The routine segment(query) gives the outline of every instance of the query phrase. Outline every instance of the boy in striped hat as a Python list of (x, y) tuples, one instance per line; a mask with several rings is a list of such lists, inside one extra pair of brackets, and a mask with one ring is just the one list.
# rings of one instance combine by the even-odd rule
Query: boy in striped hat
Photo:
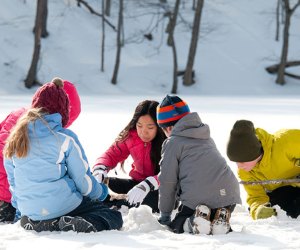
[[(157, 120), (158, 124), (163, 130), (167, 137), (162, 146), (162, 157), (160, 163), (161, 170), (158, 178), (160, 182), (159, 193), (159, 205), (160, 215), (159, 222), (164, 225), (168, 225), (171, 230), (176, 233), (180, 233), (187, 232), (197, 234), (214, 234), (227, 233), (231, 230), (229, 222), (231, 214), (237, 203), (241, 203), (239, 185), (235, 176), (218, 150), (213, 140), (210, 136), (209, 126), (203, 123), (196, 112), (191, 112), (186, 102), (177, 96), (171, 96), (167, 95), (160, 104), (157, 109)], [(171, 222), (171, 216), (177, 197), (182, 202), (175, 217)]]

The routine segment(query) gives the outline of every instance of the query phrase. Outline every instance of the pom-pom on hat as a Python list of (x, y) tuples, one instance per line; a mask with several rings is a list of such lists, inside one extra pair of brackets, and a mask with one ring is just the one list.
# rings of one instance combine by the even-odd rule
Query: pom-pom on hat
[(64, 84), (62, 79), (56, 77), (49, 83), (44, 84), (44, 85), (37, 90), (33, 97), (32, 102), (32, 108), (42, 108), (43, 110), (49, 114), (58, 113), (60, 113), (62, 117), (62, 125), (64, 128), (67, 124), (69, 119), (69, 100), (67, 95), (63, 87)]
[(174, 126), (178, 120), (179, 120), (186, 115), (190, 113), (190, 111), (189, 107), (186, 102), (185, 102), (180, 98), (177, 96), (172, 96), (166, 95), (166, 96), (161, 103), (157, 108), (157, 122), (160, 127), (165, 127)]
[(247, 162), (252, 161), (256, 159), (261, 155), (263, 151), (262, 146), (256, 135), (254, 126), (252, 122), (247, 120), (238, 120), (234, 125), (231, 131), (229, 141), (227, 145), (227, 155), (230, 160), (234, 162)]

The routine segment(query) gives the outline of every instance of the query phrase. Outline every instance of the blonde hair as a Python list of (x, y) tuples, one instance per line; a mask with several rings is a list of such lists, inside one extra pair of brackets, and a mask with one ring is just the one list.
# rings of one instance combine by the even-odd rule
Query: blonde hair
[(4, 155), (6, 158), (10, 158), (14, 155), (19, 158), (23, 158), (27, 156), (29, 150), (29, 146), (28, 125), (29, 123), (37, 120), (40, 119), (45, 123), (47, 124), (47, 123), (42, 116), (46, 113), (41, 109), (43, 108), (33, 108), (31, 109), (30, 109), (20, 118), (8, 137), (4, 150)]

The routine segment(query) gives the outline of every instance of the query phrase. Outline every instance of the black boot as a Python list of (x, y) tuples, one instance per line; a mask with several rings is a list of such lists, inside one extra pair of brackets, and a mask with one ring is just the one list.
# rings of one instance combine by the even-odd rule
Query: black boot
[(30, 218), (26, 216), (22, 216), (20, 222), (21, 226), (26, 230), (32, 230), (37, 232), (48, 231), (60, 231), (58, 224), (59, 218), (58, 218), (47, 220), (34, 221), (30, 219)]
[(16, 210), (11, 204), (4, 201), (0, 201), (0, 222), (13, 222), (15, 217)]
[(59, 221), (59, 227), (61, 231), (70, 231), (81, 232), (86, 233), (95, 232), (97, 231), (95, 227), (92, 224), (81, 217), (62, 216)]

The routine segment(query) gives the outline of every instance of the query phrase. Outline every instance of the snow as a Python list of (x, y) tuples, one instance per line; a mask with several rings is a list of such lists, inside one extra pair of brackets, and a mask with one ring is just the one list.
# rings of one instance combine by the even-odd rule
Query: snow
[[(256, 127), (261, 127), (270, 132), (283, 128), (298, 128), (300, 123), (300, 81), (286, 77), (287, 84), (283, 86), (275, 84), (276, 76), (267, 74), (264, 68), (279, 61), (281, 49), (281, 42), (275, 42), (275, 0), (230, 0), (226, 1), (211, 0), (205, 2), (204, 11), (201, 26), (203, 30), (200, 37), (195, 64), (197, 83), (190, 87), (184, 87), (179, 80), (178, 94), (189, 104), (191, 110), (198, 112), (202, 120), (210, 126), (212, 136), (218, 148), (236, 174), (236, 165), (226, 158), (226, 145), (230, 130), (237, 119), (248, 119), (253, 121)], [(50, 36), (42, 41), (41, 57), (38, 70), (38, 78), (43, 82), (49, 81), (56, 75), (75, 83), (82, 99), (82, 113), (70, 128), (77, 133), (91, 164), (113, 141), (117, 135), (130, 120), (137, 103), (145, 99), (154, 99), (160, 101), (172, 89), (172, 58), (171, 49), (165, 45), (166, 37), (160, 24), (153, 33), (154, 40), (141, 43), (126, 44), (122, 51), (120, 71), (117, 86), (110, 84), (115, 60), (115, 33), (107, 26), (106, 55), (105, 73), (100, 72), (100, 51), (101, 23), (99, 18), (90, 14), (84, 7), (78, 8), (73, 0), (49, 0), (48, 29)], [(83, 234), (71, 232), (48, 232), (38, 233), (26, 231), (17, 224), (0, 224), (0, 249), (68, 249), (99, 249), (104, 247), (110, 249), (181, 249), (185, 248), (222, 249), (300, 249), (300, 226), (299, 219), (291, 219), (277, 206), (278, 216), (263, 220), (253, 221), (248, 214), (245, 191), (241, 185), (242, 205), (236, 207), (231, 220), (233, 232), (226, 235), (208, 235), (173, 234), (157, 222), (157, 214), (152, 214), (149, 208), (144, 206), (128, 210), (123, 207), (124, 223), (122, 230)], [(36, 1), (16, 0), (2, 0), (0, 11), (0, 78), (0, 121), (12, 110), (30, 105), (31, 97), (37, 88), (26, 89), (23, 83), (30, 65), (33, 48), (33, 36), (32, 31), (35, 15)], [(181, 69), (185, 66), (190, 36), (182, 22), (175, 31), (179, 63)], [(299, 60), (299, 12), (298, 8), (292, 20), (290, 43), (289, 60)], [(135, 33), (149, 24), (150, 16), (141, 16), (142, 20), (135, 18), (126, 19), (125, 34), (128, 39)], [(192, 20), (190, 1), (186, 1), (182, 15)], [(108, 19), (116, 25), (117, 5), (114, 3), (112, 17)], [(100, 12), (100, 1), (92, 0), (88, 2)], [(129, 9), (133, 1), (126, 1), (127, 16), (135, 14)], [(288, 70), (300, 76), (299, 66)], [(146, 11), (135, 7), (136, 13), (142, 13)], [(130, 158), (125, 164), (130, 165)]]

